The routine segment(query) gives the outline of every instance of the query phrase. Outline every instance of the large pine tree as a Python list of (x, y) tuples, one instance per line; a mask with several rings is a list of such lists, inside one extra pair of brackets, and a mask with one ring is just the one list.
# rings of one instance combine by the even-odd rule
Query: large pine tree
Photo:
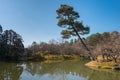
[(63, 32), (61, 32), (63, 38), (70, 38), (72, 36), (78, 36), (78, 37), (83, 45), (85, 47), (87, 51), (90, 51), (89, 48), (88, 48), (83, 40), (80, 35), (88, 34), (90, 29), (89, 28), (88, 26), (84, 26), (82, 22), (76, 20), (80, 17), (78, 13), (79, 12), (74, 11), (74, 8), (68, 5), (61, 5), (59, 9), (58, 7), (58, 10), (55, 11), (57, 12), (58, 26), (59, 26), (65, 29), (61, 31)]

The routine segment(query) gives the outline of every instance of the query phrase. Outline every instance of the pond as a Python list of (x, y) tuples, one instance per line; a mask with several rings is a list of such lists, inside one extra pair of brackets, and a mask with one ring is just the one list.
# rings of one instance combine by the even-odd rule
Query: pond
[(120, 80), (120, 72), (118, 71), (112, 71), (94, 70), (89, 68), (83, 65), (87, 62), (83, 60), (67, 60), (65, 61), (53, 61), (37, 62), (23, 62), (19, 63), (7, 62), (0, 62), (0, 80)]

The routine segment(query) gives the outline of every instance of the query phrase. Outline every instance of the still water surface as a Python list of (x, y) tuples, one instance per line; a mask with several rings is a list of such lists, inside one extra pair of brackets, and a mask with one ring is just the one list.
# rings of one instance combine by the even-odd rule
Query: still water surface
[(54, 61), (50, 62), (52, 61), (44, 62), (22, 62), (22, 63), (0, 62), (0, 80), (120, 80), (120, 72), (118, 71), (112, 71), (108, 70), (108, 71), (99, 70), (99, 71), (88, 68), (85, 66), (83, 65), (87, 62), (83, 60), (73, 61), (69, 61), (69, 60), (67, 61)]

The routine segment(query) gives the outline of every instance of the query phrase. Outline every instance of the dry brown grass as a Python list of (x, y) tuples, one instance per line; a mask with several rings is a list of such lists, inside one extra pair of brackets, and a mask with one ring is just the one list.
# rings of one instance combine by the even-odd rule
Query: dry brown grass
[(97, 57), (98, 61), (99, 62), (95, 61), (91, 61), (86, 64), (85, 65), (89, 67), (92, 67), (105, 69), (111, 69), (115, 66), (112, 66), (116, 63), (113, 61), (108, 62), (106, 61), (107, 62), (102, 62), (103, 59), (101, 55)]
[(47, 55), (42, 56), (47, 60), (58, 60), (71, 59), (80, 59), (80, 56), (78, 55), (54, 55), (51, 54)]

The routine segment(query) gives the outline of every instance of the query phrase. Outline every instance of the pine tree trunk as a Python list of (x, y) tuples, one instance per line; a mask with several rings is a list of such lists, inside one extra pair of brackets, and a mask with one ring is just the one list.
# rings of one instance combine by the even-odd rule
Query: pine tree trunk
[(91, 60), (95, 60), (90, 51), (90, 50), (86, 45), (78, 33), (75, 27), (73, 25), (72, 27), (74, 30), (79, 39), (85, 48), (87, 50)]

